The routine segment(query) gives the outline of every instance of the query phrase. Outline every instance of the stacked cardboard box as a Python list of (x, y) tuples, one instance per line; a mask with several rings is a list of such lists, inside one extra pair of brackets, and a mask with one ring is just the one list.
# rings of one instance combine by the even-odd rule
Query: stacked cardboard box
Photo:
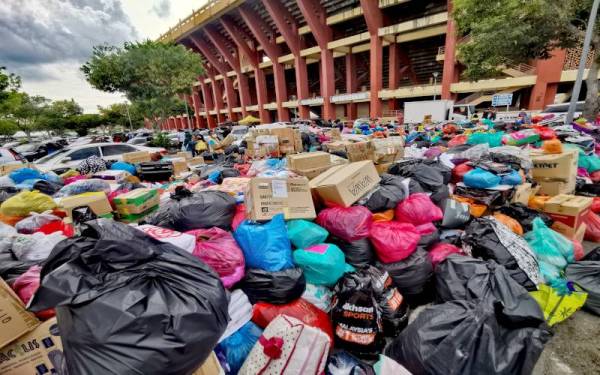
[(276, 214), (283, 213), (286, 220), (291, 219), (312, 219), (316, 218), (316, 213), (311, 194), (308, 179), (304, 177), (286, 179), (280, 178), (255, 178), (251, 179), (245, 194), (246, 215), (249, 220), (269, 220)]
[(136, 222), (157, 209), (160, 201), (160, 197), (156, 189), (139, 188), (123, 194), (118, 195), (113, 201), (119, 216), (120, 221), (127, 222)]
[(531, 151), (531, 157), (533, 164), (532, 177), (540, 185), (540, 189), (539, 193), (551, 196), (562, 194), (570, 194), (575, 190), (575, 186), (577, 173), (578, 157), (579, 155), (577, 150), (570, 149), (558, 154), (546, 154), (536, 151)]
[(105, 193), (103, 192), (90, 192), (62, 198), (59, 203), (60, 208), (66, 212), (68, 217), (72, 219), (72, 210), (79, 207), (88, 207), (99, 217), (112, 218), (112, 208)]
[(137, 152), (132, 152), (123, 154), (123, 161), (128, 163), (135, 164), (141, 163), (144, 162), (149, 162), (151, 161), (151, 157), (149, 152), (145, 151), (135, 151)]
[(301, 135), (298, 130), (290, 128), (277, 128), (269, 129), (262, 128), (258, 129), (251, 129), (246, 139), (247, 143), (247, 154), (253, 157), (264, 157), (269, 156), (276, 157), (302, 152), (303, 149)]
[(287, 160), (288, 164), (288, 168), (297, 174), (312, 179), (328, 169), (332, 167), (331, 155), (328, 153), (319, 151), (317, 152), (303, 153), (288, 155)]
[(544, 205), (544, 212), (550, 216), (555, 222), (551, 228), (571, 239), (582, 241), (586, 230), (585, 218), (589, 213), (593, 202), (593, 198), (587, 197), (564, 194), (560, 194), (546, 201)]

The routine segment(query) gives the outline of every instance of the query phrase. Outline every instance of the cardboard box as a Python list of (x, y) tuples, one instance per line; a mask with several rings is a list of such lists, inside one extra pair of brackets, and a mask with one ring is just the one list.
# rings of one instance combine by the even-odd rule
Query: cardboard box
[(316, 151), (318, 152), (298, 153), (300, 154), (288, 155), (287, 160), (289, 169), (294, 170), (309, 170), (317, 168), (328, 167), (331, 163), (331, 159), (330, 154), (322, 151)]
[(12, 162), (14, 163), (9, 163), (0, 165), (0, 176), (2, 176), (8, 174), (14, 170), (15, 170), (23, 168), (36, 168), (30, 163), (26, 163)]
[(404, 156), (404, 141), (403, 137), (393, 136), (394, 137), (382, 138), (375, 138), (371, 140), (372, 145), (374, 150), (374, 156), (373, 160), (377, 163), (386, 163), (393, 162), (400, 159)]
[(339, 140), (337, 141), (342, 140), (340, 128), (331, 128), (330, 130), (326, 131), (325, 132), (326, 135), (330, 137), (330, 139), (334, 141)]
[(118, 218), (120, 222), (127, 223), (136, 223), (138, 222), (146, 216), (152, 213), (157, 210), (158, 210), (159, 206), (155, 205), (144, 211), (140, 213), (134, 214), (119, 214)]
[(188, 166), (193, 166), (205, 164), (204, 158), (200, 156), (196, 157), (194, 157), (190, 159), (187, 160)]
[(59, 205), (67, 214), (72, 220), (72, 210), (78, 207), (87, 206), (98, 216), (106, 215), (112, 213), (112, 208), (105, 193), (103, 192), (90, 192), (67, 197), (61, 198)]
[(197, 370), (191, 375), (218, 375), (225, 374), (214, 352), (211, 352), (210, 356), (207, 359), (198, 370)]
[(372, 161), (368, 160), (349, 164), (332, 168), (317, 177), (310, 182), (310, 186), (316, 190), (316, 192), (322, 200), (339, 204), (346, 207), (350, 206), (372, 189), (379, 183), (380, 179), (379, 175)]
[[(0, 278), (0, 348), (1, 348), (36, 328), (40, 323), (36, 317), (25, 309), (25, 307), (19, 298), (5, 281)], [(0, 359), (0, 364), (4, 362), (1, 357)], [(5, 374), (1, 370), (0, 374)]]
[(249, 155), (253, 157), (264, 157), (268, 156), (273, 157), (279, 157), (280, 153), (279, 148), (279, 142), (277, 136), (269, 135), (259, 135), (254, 138), (248, 139), (247, 144), (247, 150)]
[(176, 157), (186, 159), (191, 159), (192, 157), (192, 153), (188, 151), (181, 151), (176, 153)]
[(309, 186), (309, 181), (306, 177), (284, 179), (280, 178), (252, 178), (245, 193), (246, 215), (248, 219), (255, 220), (269, 220), (276, 214), (283, 213), (286, 219), (314, 219), (316, 214)]
[(555, 222), (553, 226), (556, 230), (569, 235), (572, 235), (579, 231), (584, 219), (590, 211), (593, 200), (594, 198), (562, 194), (554, 197), (545, 202), (544, 207), (544, 212), (550, 216)]
[(531, 183), (525, 183), (517, 186), (516, 187), (512, 198), (509, 203), (519, 203), (523, 204), (527, 206), (529, 201), (530, 197), (536, 195), (540, 189), (540, 185), (533, 188)]
[(122, 215), (139, 214), (144, 212), (153, 207), (159, 205), (160, 197), (157, 189), (139, 188), (126, 193), (121, 194), (115, 197), (113, 201), (116, 207), (117, 212)]
[(531, 157), (533, 164), (532, 175), (535, 180), (542, 179), (548, 179), (568, 181), (576, 176), (577, 172), (577, 167), (579, 155), (577, 150), (569, 149), (560, 154), (545, 154), (535, 151), (531, 151)]
[(123, 161), (128, 163), (135, 164), (141, 163), (144, 162), (149, 162), (151, 161), (151, 157), (149, 152), (145, 151), (138, 151), (134, 152), (126, 153), (122, 155), (123, 159)]
[(64, 361), (63, 347), (59, 333), (56, 318), (53, 318), (42, 323), (32, 331), (21, 337), (7, 346), (0, 349), (0, 374), (5, 375), (48, 374), (60, 374), (61, 365)]
[(184, 160), (174, 160), (172, 161), (173, 167), (173, 176), (178, 176), (185, 172), (189, 171), (188, 163)]
[(395, 163), (392, 162), (387, 162), (389, 163), (377, 164), (375, 166), (377, 171), (379, 175), (381, 175), (385, 173), (387, 173), (388, 170), (391, 165)]
[(538, 183), (539, 187), (539, 194), (554, 196), (561, 194), (569, 194), (573, 193), (576, 187), (576, 178), (574, 174), (571, 178), (565, 181), (564, 180), (547, 178), (535, 178), (534, 180)]

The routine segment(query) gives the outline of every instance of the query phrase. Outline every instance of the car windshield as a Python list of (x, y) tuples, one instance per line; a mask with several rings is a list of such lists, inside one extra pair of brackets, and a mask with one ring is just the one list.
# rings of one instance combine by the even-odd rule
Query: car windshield
[(45, 163), (53, 159), (62, 155), (68, 151), (70, 150), (66, 149), (61, 149), (56, 152), (49, 155), (43, 157), (34, 162), (37, 164), (40, 163)]
[(20, 152), (18, 153), (34, 151), (37, 149), (38, 145), (34, 144), (25, 144), (23, 145), (22, 145), (15, 147), (15, 151)]

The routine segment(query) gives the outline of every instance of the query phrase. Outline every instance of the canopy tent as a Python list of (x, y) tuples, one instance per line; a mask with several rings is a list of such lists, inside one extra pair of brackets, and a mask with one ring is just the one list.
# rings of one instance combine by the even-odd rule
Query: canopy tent
[(237, 123), (244, 125), (248, 125), (253, 124), (260, 123), (260, 119), (257, 118), (251, 115), (248, 115)]

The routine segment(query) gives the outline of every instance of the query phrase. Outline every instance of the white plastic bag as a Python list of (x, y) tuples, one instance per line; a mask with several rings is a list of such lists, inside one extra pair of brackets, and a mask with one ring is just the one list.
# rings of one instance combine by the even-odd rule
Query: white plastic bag
[(333, 293), (330, 289), (324, 286), (320, 286), (308, 283), (307, 282), (305, 290), (301, 297), (302, 298), (316, 306), (318, 308), (328, 313), (331, 308), (331, 301)]
[(16, 235), (12, 245), (12, 250), (14, 254), (19, 260), (38, 261), (45, 260), (49, 255), (57, 243), (67, 238), (61, 232), (57, 232), (47, 235), (43, 233), (37, 232), (31, 235), (23, 234)]
[(31, 212), (29, 216), (23, 219), (16, 223), (15, 227), (18, 232), (24, 234), (29, 234), (33, 233), (40, 228), (40, 227), (53, 221), (59, 221), (62, 219), (54, 215), (50, 214), (51, 211), (46, 211), (42, 213)]
[(225, 331), (219, 340), (219, 342), (230, 336), (238, 330), (249, 321), (252, 319), (252, 306), (246, 294), (242, 290), (238, 289), (231, 293), (228, 309), (228, 313), (231, 319), (229, 322)]
[(140, 230), (152, 237), (162, 242), (169, 243), (183, 249), (190, 254), (193, 253), (194, 249), (196, 245), (196, 239), (193, 235), (176, 231), (169, 229), (147, 224), (136, 226), (136, 229)]

